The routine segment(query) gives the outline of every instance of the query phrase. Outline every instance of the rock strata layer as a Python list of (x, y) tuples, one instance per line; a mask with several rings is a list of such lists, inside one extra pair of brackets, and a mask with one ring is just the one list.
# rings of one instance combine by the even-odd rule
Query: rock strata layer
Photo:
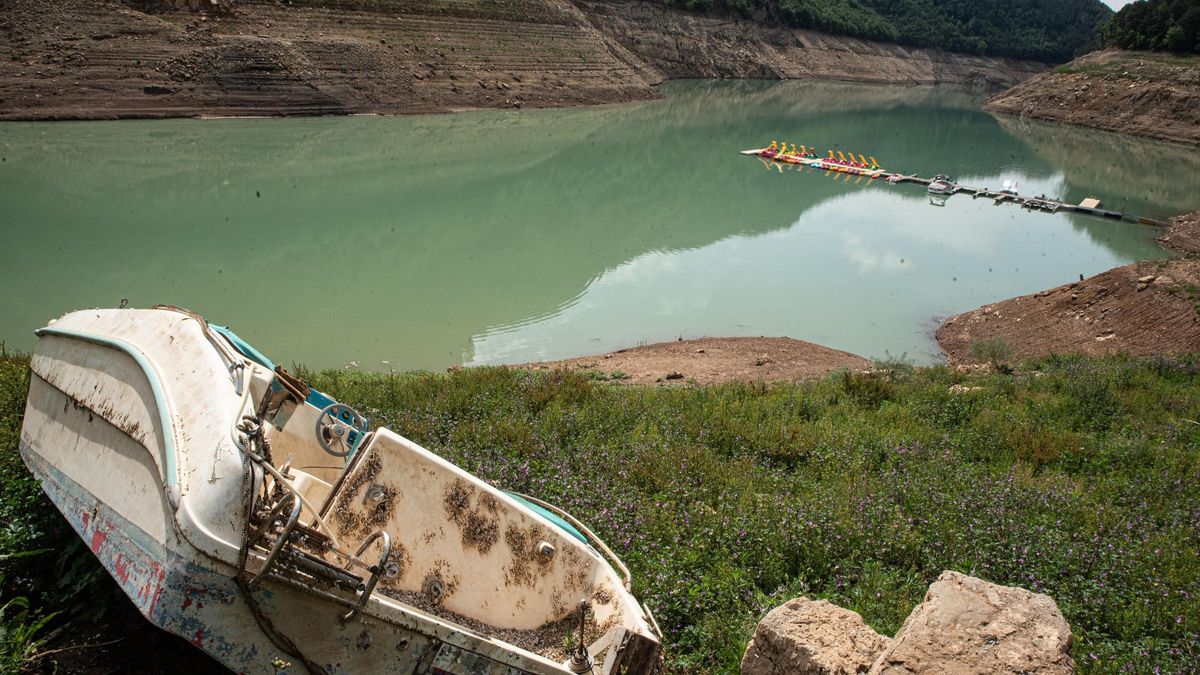
[(1107, 50), (1088, 54), (1068, 64), (1028, 79), (988, 100), (985, 110), (1200, 145), (1200, 56), (1185, 57), (1170, 54)]
[(1045, 64), (1011, 59), (957, 54), (939, 50), (922, 49), (791, 28), (769, 27), (754, 21), (677, 11), (660, 3), (637, 0), (575, 0), (593, 25), (667, 78), (826, 79), (897, 84), (932, 84), (949, 83), (993, 89), (1008, 87), (1046, 69)]
[(890, 640), (866, 626), (859, 614), (822, 600), (814, 601), (800, 597), (772, 610), (759, 624), (742, 660), (741, 671), (743, 675), (773, 675), (786, 673), (797, 675), (851, 675), (867, 671), (876, 658), (889, 644)]
[(144, 117), (431, 113), (480, 108), (559, 107), (657, 98), (655, 85), (670, 77), (822, 78), (901, 83), (958, 83), (993, 87), (1008, 86), (1045, 68), (1042, 64), (950, 54), (690, 14), (647, 2), (571, 2), (567, 0), (425, 3), (408, 0), (309, 0), (285, 3), (266, 0), (125, 0), (4, 0), (0, 12), (0, 119), (96, 119)]

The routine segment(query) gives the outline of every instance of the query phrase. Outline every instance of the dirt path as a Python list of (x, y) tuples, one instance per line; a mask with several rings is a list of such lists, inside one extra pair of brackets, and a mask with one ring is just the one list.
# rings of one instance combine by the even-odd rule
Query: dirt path
[(1139, 262), (1114, 269), (1076, 283), (983, 306), (978, 309), (949, 318), (936, 332), (937, 340), (952, 364), (972, 364), (986, 360), (979, 351), (986, 345), (1002, 341), (1014, 360), (1039, 357), (1053, 353), (1160, 355), (1174, 355), (1200, 351), (1200, 259)]
[(785, 381), (821, 377), (842, 369), (862, 370), (871, 368), (873, 364), (868, 359), (845, 352), (790, 338), (772, 337), (745, 337), (741, 338), (707, 338), (666, 342), (626, 349), (600, 355), (520, 365), (516, 367), (540, 370), (557, 369), (595, 371), (599, 376), (616, 382), (659, 385), (694, 384), (707, 385), (735, 381)]

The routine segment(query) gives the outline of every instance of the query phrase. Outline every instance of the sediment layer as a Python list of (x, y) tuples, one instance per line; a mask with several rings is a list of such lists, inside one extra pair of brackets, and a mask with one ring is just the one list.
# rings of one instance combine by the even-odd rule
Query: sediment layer
[(0, 8), (0, 119), (91, 119), (144, 117), (431, 113), (477, 108), (558, 107), (648, 99), (659, 95), (653, 87), (667, 78), (694, 77), (818, 78), (897, 83), (952, 83), (994, 87), (1009, 85), (1044, 68), (1042, 64), (950, 54), (684, 13), (647, 2), (569, 2), (565, 0), (456, 0), (431, 4), (405, 0), (306, 0), (286, 3), (254, 0), (215, 4), (220, 11), (198, 12), (188, 6), (212, 8), (210, 4), (154, 0), (6, 0)]
[(1068, 64), (1032, 77), (989, 99), (984, 108), (989, 111), (1067, 123), (1191, 144), (1200, 144), (1200, 58), (1157, 53), (1106, 50), (1088, 54)]

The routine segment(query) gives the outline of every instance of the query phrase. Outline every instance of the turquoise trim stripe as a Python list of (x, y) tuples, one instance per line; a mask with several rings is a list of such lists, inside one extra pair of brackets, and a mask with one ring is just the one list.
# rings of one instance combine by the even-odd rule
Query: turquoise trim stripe
[(546, 519), (569, 535), (577, 539), (586, 545), (589, 543), (584, 536), (578, 530), (565, 520), (556, 514), (534, 503), (529, 501), (517, 494), (510, 492), (504, 492), (510, 497)]
[[(271, 371), (275, 371), (276, 365), (268, 357), (247, 342), (227, 327), (209, 323), (209, 327), (229, 340), (240, 353)], [(306, 399), (308, 403), (319, 410), (337, 401), (325, 394), (314, 389), (310, 389), (310, 393)]]
[(161, 384), (161, 379), (153, 365), (142, 351), (131, 343), (115, 338), (69, 329), (50, 327), (45, 327), (34, 332), (39, 337), (49, 335), (79, 340), (119, 350), (130, 356), (141, 367), (151, 386), (157, 408), (159, 412), (160, 422), (163, 432), (166, 467), (164, 472), (167, 485), (172, 487), (178, 484), (178, 472), (171, 415), (164, 389)]
[(271, 360), (227, 327), (209, 323), (209, 327), (226, 338), (245, 356), (265, 367), (270, 371), (274, 371), (276, 366)]

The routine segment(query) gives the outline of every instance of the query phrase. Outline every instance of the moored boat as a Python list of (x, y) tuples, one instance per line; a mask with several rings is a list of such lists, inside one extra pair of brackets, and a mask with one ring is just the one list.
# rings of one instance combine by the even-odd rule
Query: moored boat
[(860, 155), (857, 161), (852, 153), (847, 157), (839, 152), (836, 158), (833, 151), (829, 151), (828, 157), (819, 157), (812, 148), (802, 148), (798, 151), (793, 152), (773, 147), (767, 147), (740, 151), (742, 155), (756, 156), (764, 159), (787, 164), (800, 165), (820, 170), (863, 176), (874, 179), (887, 174), (884, 170), (878, 166), (873, 157), (869, 159)]
[(951, 177), (945, 174), (937, 174), (929, 184), (927, 190), (930, 195), (952, 195), (956, 192), (958, 188)]
[(230, 331), (184, 309), (161, 307), (147, 310), (105, 309), (72, 312), (39, 331), (19, 452), (50, 497), (124, 591), (153, 624), (184, 637), (236, 672), (598, 674), (651, 672), (661, 658), (661, 635), (650, 611), (632, 596), (628, 569), (597, 536), (568, 514), (534, 498), (501, 491), (389, 429), (371, 427), (361, 414), (290, 375)]

